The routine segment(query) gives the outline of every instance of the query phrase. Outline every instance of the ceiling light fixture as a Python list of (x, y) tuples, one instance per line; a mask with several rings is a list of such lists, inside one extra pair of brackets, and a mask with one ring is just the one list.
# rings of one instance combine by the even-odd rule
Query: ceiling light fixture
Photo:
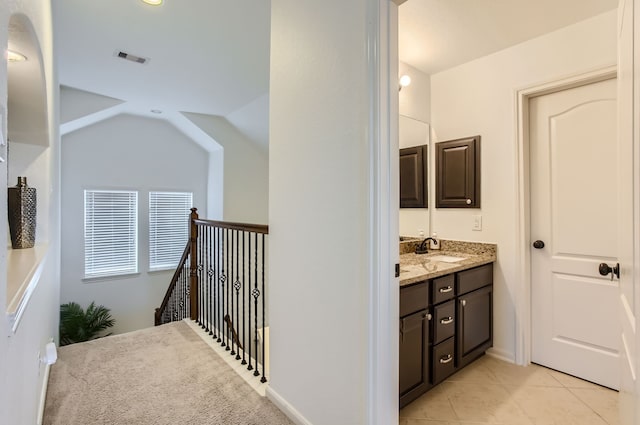
[(151, 109), (150, 112), (156, 114), (162, 114), (162, 110), (156, 109)]
[(10, 62), (20, 62), (28, 60), (26, 56), (18, 52), (10, 50), (7, 50), (7, 60)]
[(144, 3), (155, 6), (161, 5), (163, 2), (163, 0), (142, 0)]
[(404, 87), (405, 87), (411, 84), (411, 77), (408, 75), (402, 75), (399, 80), (399, 91)]

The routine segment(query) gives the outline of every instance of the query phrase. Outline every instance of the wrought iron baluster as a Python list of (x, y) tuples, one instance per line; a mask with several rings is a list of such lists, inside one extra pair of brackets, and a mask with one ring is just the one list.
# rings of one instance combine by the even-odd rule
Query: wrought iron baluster
[(249, 291), (251, 291), (251, 279), (252, 275), (251, 270), (252, 245), (251, 240), (251, 232), (248, 235), (248, 281), (247, 290), (248, 294), (247, 296), (249, 305), (248, 324), (248, 333), (247, 337), (249, 341), (248, 348), (248, 358), (249, 360), (247, 370), (253, 370), (252, 359), (252, 331), (251, 327), (252, 323), (252, 305)]
[[(224, 254), (224, 259), (227, 269), (227, 277), (230, 284), (231, 280), (231, 267), (229, 267), (229, 229), (224, 228), (225, 234), (226, 242)], [(230, 320), (225, 320), (226, 330), (224, 336), (227, 345), (226, 351), (232, 350), (229, 346), (229, 335), (231, 332), (231, 327)], [(229, 318), (229, 289), (231, 285), (227, 283), (225, 294), (225, 318)]]
[(262, 375), (261, 382), (264, 383), (267, 381), (265, 374), (266, 362), (265, 352), (266, 340), (267, 335), (266, 334), (265, 307), (266, 296), (265, 287), (265, 235), (263, 234), (261, 235), (262, 243), (262, 295), (261, 301), (262, 311), (262, 339), (261, 343), (262, 353)]
[(214, 305), (216, 309), (215, 319), (216, 325), (216, 330), (213, 336), (220, 343), (220, 279), (220, 227), (214, 227), (215, 234), (216, 236), (214, 264), (215, 264), (214, 271), (215, 269), (215, 295), (214, 293), (215, 300)]
[(256, 346), (256, 368), (254, 372), (254, 376), (259, 376), (258, 353), (258, 344), (259, 340), (258, 327), (258, 298), (260, 295), (260, 291), (258, 288), (258, 237), (257, 233), (254, 234), (256, 249), (255, 247), (254, 276), (254, 284), (255, 286), (252, 292), (252, 296), (254, 297), (254, 309), (255, 313), (254, 320), (254, 333), (255, 331), (254, 339)]
[[(246, 348), (247, 346), (245, 338), (247, 334), (245, 324), (246, 311), (245, 300), (245, 292), (243, 287), (242, 290), (242, 343), (244, 348), (242, 355), (242, 360), (241, 365), (247, 365), (246, 356)], [(242, 280), (243, 284), (246, 282), (245, 277), (246, 264), (245, 257), (245, 247), (246, 233), (244, 230), (242, 233)]]
[(228, 269), (225, 265), (226, 249), (227, 235), (226, 229), (221, 229), (222, 243), (221, 261), (222, 265), (221, 286), (221, 296), (222, 302), (221, 319), (221, 328), (220, 332), (223, 337), (221, 344), (222, 347), (226, 347), (226, 332), (224, 332), (225, 323), (224, 322), (224, 316), (226, 313), (226, 295), (225, 288), (226, 274), (228, 273)]
[(208, 296), (208, 313), (209, 335), (213, 335), (212, 312), (212, 266), (211, 262), (212, 258), (212, 240), (211, 227), (207, 225), (207, 242), (208, 246), (207, 265), (207, 274)]
[[(240, 235), (240, 231), (238, 229), (236, 232), (236, 237), (237, 241), (235, 258), (236, 262), (236, 279), (234, 283), (234, 288), (236, 292), (235, 296), (236, 300), (236, 305), (235, 309), (236, 315), (235, 326), (240, 333), (239, 322), (240, 324), (239, 317), (239, 292), (241, 287), (241, 283), (239, 279), (240, 272), (239, 269), (239, 249), (240, 243), (239, 239)], [(238, 351), (236, 355), (236, 360), (240, 359), (240, 343), (239, 336), (238, 339)]]
[[(235, 230), (231, 229), (231, 242), (230, 251), (231, 261), (229, 277), (229, 285), (228, 290), (230, 293), (230, 302), (228, 326), (227, 335), (231, 334), (231, 342), (230, 355), (235, 355), (235, 345), (233, 321), (234, 300), (233, 285), (235, 278), (235, 270), (233, 266), (233, 254), (235, 247)], [(229, 349), (229, 346), (226, 348)]]

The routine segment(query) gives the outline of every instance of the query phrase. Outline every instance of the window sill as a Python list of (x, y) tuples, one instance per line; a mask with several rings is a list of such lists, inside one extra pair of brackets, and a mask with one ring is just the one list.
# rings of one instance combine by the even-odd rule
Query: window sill
[(19, 322), (38, 283), (46, 260), (49, 248), (48, 244), (38, 244), (32, 248), (24, 249), (7, 249), (7, 308), (6, 312), (9, 322), (10, 328), (12, 333), (16, 332)]
[(121, 274), (113, 275), (109, 275), (90, 277), (85, 277), (80, 280), (84, 283), (96, 283), (106, 281), (119, 280), (138, 277), (140, 276), (140, 272), (134, 272), (130, 273)]

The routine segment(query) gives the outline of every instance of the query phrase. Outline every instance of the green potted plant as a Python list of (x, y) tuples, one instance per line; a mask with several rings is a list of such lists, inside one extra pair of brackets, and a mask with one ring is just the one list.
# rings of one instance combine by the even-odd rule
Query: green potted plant
[(85, 311), (78, 303), (72, 302), (60, 305), (60, 344), (61, 346), (90, 340), (109, 335), (109, 334), (100, 335), (100, 333), (114, 325), (115, 321), (111, 316), (109, 309), (101, 305), (97, 306), (92, 302)]

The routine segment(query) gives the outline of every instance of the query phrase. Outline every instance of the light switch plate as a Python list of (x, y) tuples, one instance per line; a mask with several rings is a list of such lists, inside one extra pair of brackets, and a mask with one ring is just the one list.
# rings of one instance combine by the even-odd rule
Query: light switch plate
[(482, 216), (480, 215), (474, 215), (473, 218), (473, 223), (472, 230), (475, 231), (481, 231), (482, 229)]

